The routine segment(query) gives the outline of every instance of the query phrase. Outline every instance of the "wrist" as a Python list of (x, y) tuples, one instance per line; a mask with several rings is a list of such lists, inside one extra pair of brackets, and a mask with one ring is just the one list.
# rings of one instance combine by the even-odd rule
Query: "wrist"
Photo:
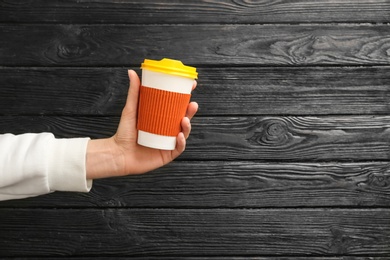
[(121, 157), (115, 148), (114, 141), (110, 138), (102, 139), (90, 140), (87, 145), (86, 166), (86, 171), (87, 179), (94, 179), (110, 177), (116, 176), (120, 175), (121, 169), (119, 160)]

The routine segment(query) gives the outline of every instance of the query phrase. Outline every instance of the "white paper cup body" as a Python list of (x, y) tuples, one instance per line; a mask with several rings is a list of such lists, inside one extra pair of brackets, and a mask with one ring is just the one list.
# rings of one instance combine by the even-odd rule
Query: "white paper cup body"
[[(147, 69), (142, 69), (142, 86), (153, 88), (166, 91), (175, 92), (185, 94), (191, 94), (194, 79), (189, 78), (165, 73), (152, 71)], [(167, 150), (174, 150), (176, 146), (176, 137), (160, 135), (153, 133), (146, 132), (138, 129), (138, 144), (148, 147), (156, 149)]]

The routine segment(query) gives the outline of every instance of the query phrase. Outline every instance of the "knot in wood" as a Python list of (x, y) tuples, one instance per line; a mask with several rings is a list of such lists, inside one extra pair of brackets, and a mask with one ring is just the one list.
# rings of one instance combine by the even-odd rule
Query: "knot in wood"
[(375, 172), (377, 173), (370, 174), (368, 178), (368, 183), (371, 187), (382, 188), (386, 188), (386, 189), (390, 187), (390, 174), (382, 172)]
[(89, 55), (89, 50), (88, 46), (84, 43), (82, 42), (78, 42), (80, 43), (76, 43), (62, 44), (58, 46), (58, 51), (57, 53), (59, 57), (67, 59), (72, 58), (81, 58)]
[(272, 123), (268, 126), (267, 133), (269, 136), (273, 136), (275, 137), (283, 135), (286, 133), (286, 129), (285, 125), (284, 125), (279, 122), (274, 122), (276, 123)]
[(312, 46), (314, 49), (321, 50), (330, 50), (334, 47), (331, 42), (329, 37), (325, 36), (315, 36), (314, 39)]
[(248, 141), (253, 145), (270, 146), (281, 146), (285, 145), (289, 142), (291, 138), (291, 134), (289, 133), (287, 124), (284, 121), (276, 119), (268, 119), (262, 122), (259, 128)]

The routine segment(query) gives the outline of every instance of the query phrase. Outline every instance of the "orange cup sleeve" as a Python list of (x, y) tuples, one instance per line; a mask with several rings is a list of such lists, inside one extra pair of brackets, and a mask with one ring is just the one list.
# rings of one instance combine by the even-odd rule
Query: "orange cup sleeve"
[(140, 90), (137, 129), (143, 131), (159, 135), (168, 136), (177, 136), (181, 130), (181, 121), (184, 116), (191, 97), (191, 95), (161, 90), (149, 87), (141, 86)]

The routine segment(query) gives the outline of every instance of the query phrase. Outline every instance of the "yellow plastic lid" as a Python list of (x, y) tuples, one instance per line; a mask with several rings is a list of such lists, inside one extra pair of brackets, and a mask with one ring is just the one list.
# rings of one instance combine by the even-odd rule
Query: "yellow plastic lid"
[(186, 77), (188, 78), (197, 79), (198, 74), (195, 67), (192, 67), (184, 65), (181, 61), (165, 58), (163, 58), (163, 59), (159, 61), (146, 59), (144, 61), (141, 65), (141, 69), (145, 69), (157, 72), (159, 72), (173, 75)]

